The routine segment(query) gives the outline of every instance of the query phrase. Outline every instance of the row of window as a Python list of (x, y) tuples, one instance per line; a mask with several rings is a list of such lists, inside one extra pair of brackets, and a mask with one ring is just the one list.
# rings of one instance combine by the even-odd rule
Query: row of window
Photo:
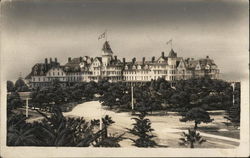
[(174, 81), (172, 80), (176, 80), (176, 76), (169, 76), (169, 80)]
[(68, 81), (77, 81), (81, 80), (81, 77), (72, 76), (68, 78)]
[[(58, 73), (52, 72), (53, 73), (49, 72), (49, 76), (55, 76), (57, 74), (59, 76), (60, 76), (60, 72), (56, 72)], [(62, 77), (64, 74), (62, 71), (61, 73)]]
[(154, 70), (154, 74), (167, 74), (169, 72), (166, 70)]
[(108, 71), (106, 72), (102, 72), (102, 75), (121, 75), (121, 71)]
[(139, 72), (133, 71), (124, 71), (123, 74), (136, 74), (140, 72), (142, 75), (143, 74), (148, 74), (149, 71), (139, 71)]
[(176, 74), (176, 70), (169, 70), (169, 74)]
[(150, 78), (150, 76), (124, 76), (124, 79), (127, 80), (149, 80)]

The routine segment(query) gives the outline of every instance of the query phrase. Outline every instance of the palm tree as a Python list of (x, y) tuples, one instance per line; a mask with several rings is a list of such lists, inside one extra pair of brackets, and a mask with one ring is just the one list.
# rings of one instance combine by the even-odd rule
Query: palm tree
[(33, 133), (35, 129), (31, 124), (27, 124), (25, 121), (26, 118), (21, 114), (13, 114), (9, 116), (7, 122), (7, 145), (10, 146), (21, 146), (36, 145), (38, 142), (35, 135)]
[(180, 119), (181, 122), (194, 121), (195, 124), (194, 129), (197, 129), (198, 125), (199, 124), (203, 122), (204, 123), (209, 123), (213, 121), (213, 119), (211, 119), (209, 113), (203, 109), (201, 108), (192, 108), (192, 109), (188, 111), (184, 117)]
[(206, 140), (201, 137), (200, 135), (201, 134), (195, 131), (197, 130), (193, 129), (194, 130), (188, 129), (188, 133), (183, 132), (183, 138), (180, 138), (181, 142), (178, 143), (181, 145), (185, 145), (191, 147), (189, 148), (194, 148), (194, 144), (196, 143), (201, 144), (206, 141)]
[(130, 133), (138, 137), (137, 139), (129, 139), (133, 141), (135, 146), (140, 147), (152, 147), (157, 146), (156, 142), (151, 139), (155, 137), (152, 133), (153, 130), (155, 130), (151, 128), (151, 121), (149, 119), (145, 118), (146, 114), (146, 112), (144, 111), (140, 111), (140, 115), (139, 113), (138, 118), (131, 118), (136, 121), (133, 125), (135, 126), (131, 129), (127, 129), (129, 132)]

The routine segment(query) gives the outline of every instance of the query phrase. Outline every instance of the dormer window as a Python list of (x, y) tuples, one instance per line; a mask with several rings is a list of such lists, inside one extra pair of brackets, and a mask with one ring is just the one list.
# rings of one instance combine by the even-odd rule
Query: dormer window
[(201, 69), (200, 64), (198, 64), (195, 69), (198, 70), (200, 70)]
[(136, 66), (134, 64), (132, 68), (135, 69), (136, 69)]
[(141, 67), (142, 66), (138, 65), (138, 69), (141, 69)]
[(210, 66), (208, 65), (206, 65), (205, 69), (210, 69)]
[(127, 64), (125, 67), (126, 71), (128, 68)]

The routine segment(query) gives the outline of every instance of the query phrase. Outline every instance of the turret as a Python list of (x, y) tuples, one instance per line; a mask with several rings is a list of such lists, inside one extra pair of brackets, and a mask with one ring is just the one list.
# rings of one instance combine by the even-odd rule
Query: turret
[(176, 65), (176, 63), (177, 53), (173, 51), (175, 50), (171, 49), (170, 53), (169, 51), (168, 60), (168, 64), (173, 66), (171, 66), (173, 69)]
[(102, 61), (105, 66), (108, 65), (109, 65), (110, 62), (112, 58), (113, 53), (111, 48), (108, 42), (109, 41), (105, 41), (104, 45), (103, 43), (102, 54)]

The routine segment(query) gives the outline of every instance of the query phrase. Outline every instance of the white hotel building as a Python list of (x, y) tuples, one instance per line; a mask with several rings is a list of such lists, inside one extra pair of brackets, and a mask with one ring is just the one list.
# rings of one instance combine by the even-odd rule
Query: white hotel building
[(122, 61), (117, 58), (117, 56), (113, 56), (113, 52), (107, 40), (103, 45), (102, 52), (102, 56), (100, 57), (91, 58), (87, 56), (72, 59), (68, 57), (68, 62), (64, 65), (60, 65), (56, 57), (54, 62), (51, 58), (49, 63), (47, 57), (44, 63), (38, 63), (33, 66), (30, 74), (26, 78), (32, 88), (40, 87), (49, 85), (55, 79), (60, 81), (64, 85), (79, 82), (88, 82), (93, 81), (98, 82), (99, 80), (106, 79), (112, 82), (146, 82), (160, 78), (164, 78), (169, 81), (173, 82), (177, 80), (188, 79), (194, 77), (199, 77), (208, 76), (213, 79), (218, 79), (219, 75), (219, 70), (213, 59), (211, 59), (207, 56), (206, 58), (202, 59), (195, 60), (192, 58), (183, 59), (182, 57), (177, 57), (177, 53), (172, 49), (167, 56), (162, 52), (161, 56), (157, 58), (153, 57), (150, 61), (146, 61), (144, 56), (141, 61), (137, 61), (134, 57), (131, 62), (126, 62), (124, 57)]

